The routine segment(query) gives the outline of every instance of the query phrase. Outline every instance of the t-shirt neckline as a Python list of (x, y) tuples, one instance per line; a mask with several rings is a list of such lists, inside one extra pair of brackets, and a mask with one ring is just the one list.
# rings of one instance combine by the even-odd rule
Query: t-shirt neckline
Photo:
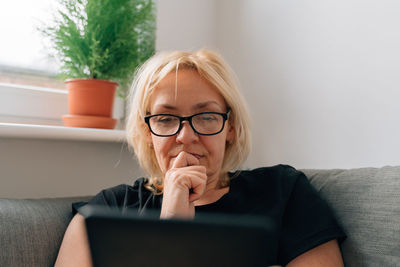
[[(200, 210), (205, 210), (213, 207), (222, 205), (227, 202), (230, 201), (235, 194), (236, 190), (236, 180), (239, 178), (240, 174), (239, 175), (230, 180), (229, 189), (230, 190), (216, 201), (208, 204), (203, 205), (195, 206), (195, 209)], [(231, 178), (233, 175), (232, 173), (228, 173), (228, 174)]]

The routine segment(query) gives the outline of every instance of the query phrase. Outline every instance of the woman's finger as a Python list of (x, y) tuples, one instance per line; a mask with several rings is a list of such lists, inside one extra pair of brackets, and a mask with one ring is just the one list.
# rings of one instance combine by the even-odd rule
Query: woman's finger
[(191, 180), (192, 182), (192, 191), (189, 195), (189, 202), (192, 202), (198, 200), (204, 193), (206, 186), (207, 176), (204, 174), (202, 175), (193, 176)]
[(179, 168), (189, 166), (199, 165), (199, 161), (196, 157), (189, 153), (184, 151), (181, 151), (177, 156), (174, 161), (172, 165), (172, 168)]

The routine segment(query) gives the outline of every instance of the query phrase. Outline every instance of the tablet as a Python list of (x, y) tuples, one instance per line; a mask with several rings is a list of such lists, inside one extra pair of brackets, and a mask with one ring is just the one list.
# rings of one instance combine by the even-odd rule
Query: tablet
[(274, 263), (277, 253), (277, 240), (275, 227), (269, 219), (265, 217), (213, 214), (196, 214), (196, 218), (191, 220), (179, 219), (158, 219), (159, 213), (138, 216), (137, 212), (124, 212), (106, 207), (87, 205), (78, 210), (85, 218), (93, 263), (95, 267), (109, 266), (170, 267), (244, 267), (267, 266)]

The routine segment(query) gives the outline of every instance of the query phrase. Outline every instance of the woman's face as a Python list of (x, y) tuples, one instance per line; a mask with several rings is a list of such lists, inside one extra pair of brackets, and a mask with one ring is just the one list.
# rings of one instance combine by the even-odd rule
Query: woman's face
[[(160, 114), (169, 114), (181, 116), (189, 116), (203, 112), (213, 112), (226, 113), (227, 109), (224, 99), (214, 87), (194, 70), (178, 70), (177, 91), (176, 90), (176, 76), (175, 72), (170, 73), (161, 81), (155, 90), (150, 100), (150, 111), (151, 115)], [(153, 145), (156, 157), (162, 172), (164, 173), (171, 168), (178, 154), (182, 151), (189, 153), (199, 159), (199, 164), (206, 167), (208, 180), (219, 179), (221, 167), (224, 157), (226, 142), (232, 141), (234, 136), (234, 130), (227, 120), (223, 131), (218, 134), (209, 136), (200, 135), (194, 132), (188, 121), (183, 121), (181, 130), (176, 135), (168, 137), (159, 137), (148, 132), (148, 141)]]

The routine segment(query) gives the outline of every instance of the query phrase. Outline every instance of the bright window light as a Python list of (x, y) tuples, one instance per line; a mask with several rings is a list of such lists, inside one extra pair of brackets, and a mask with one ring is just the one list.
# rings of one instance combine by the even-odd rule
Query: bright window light
[(0, 82), (17, 83), (36, 85), (46, 87), (53, 87), (57, 88), (64, 87), (63, 83), (55, 80), (55, 75), (58, 69), (58, 65), (55, 59), (49, 57), (46, 50), (49, 46), (45, 44), (45, 41), (37, 29), (40, 24), (50, 22), (52, 15), (52, 11), (57, 3), (55, 0), (15, 0), (11, 1), (0, 1), (0, 32), (1, 36), (0, 49)]

